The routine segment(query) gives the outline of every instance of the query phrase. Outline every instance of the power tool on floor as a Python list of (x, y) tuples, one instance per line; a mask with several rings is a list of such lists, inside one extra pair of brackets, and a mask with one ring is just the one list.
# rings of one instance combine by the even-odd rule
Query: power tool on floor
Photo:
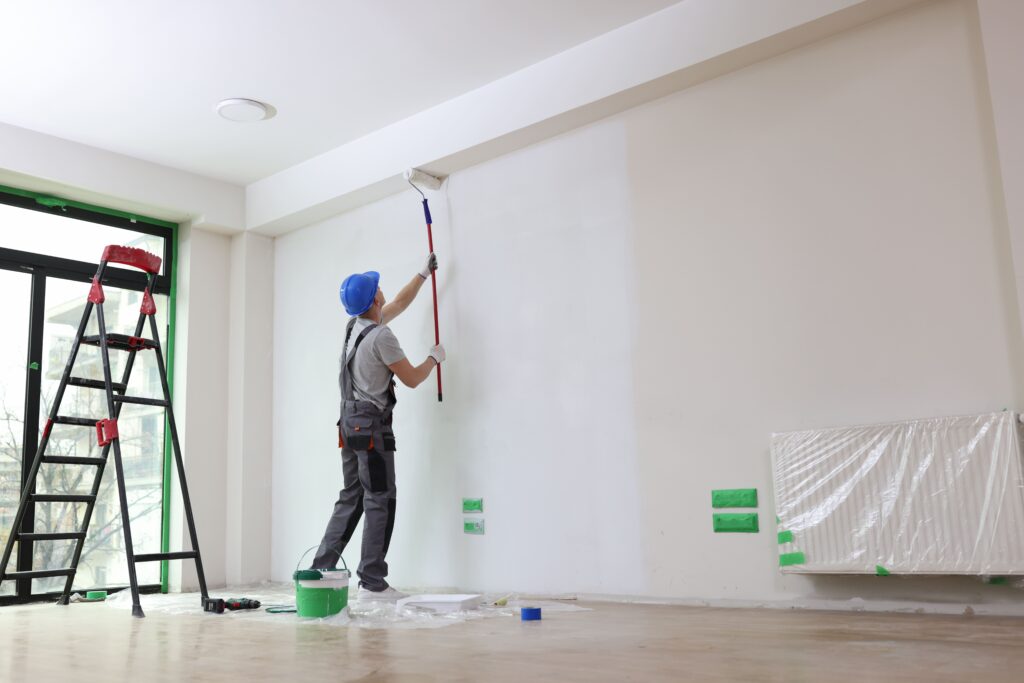
[(248, 609), (257, 609), (261, 607), (260, 601), (246, 598), (231, 598), (225, 599), (211, 598), (204, 601), (203, 607), (205, 612), (222, 613), (226, 610), (234, 611)]

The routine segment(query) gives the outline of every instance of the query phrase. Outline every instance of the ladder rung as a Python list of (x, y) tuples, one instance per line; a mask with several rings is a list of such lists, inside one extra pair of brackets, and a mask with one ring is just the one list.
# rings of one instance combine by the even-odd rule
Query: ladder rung
[(97, 419), (65, 416), (56, 416), (54, 419), (54, 423), (59, 424), (65, 424), (89, 427), (95, 428), (98, 421)]
[(4, 574), (3, 579), (23, 579), (42, 578), (73, 575), (74, 571), (72, 568), (63, 568), (61, 569), (51, 569), (23, 571), (8, 572)]
[(182, 552), (154, 553), (155, 554), (136, 554), (134, 557), (135, 562), (143, 562), (169, 560), (188, 559), (193, 559), (197, 557), (196, 551), (184, 551)]
[(43, 455), (42, 460), (43, 463), (84, 465), (92, 465), (99, 466), (105, 463), (104, 458), (94, 457), (66, 456), (47, 455)]
[(31, 496), (34, 502), (81, 502), (90, 503), (94, 501), (96, 496), (89, 494), (44, 494), (32, 493)]
[[(102, 380), (98, 380), (74, 377), (70, 377), (67, 384), (83, 387), (104, 390), (105, 388), (105, 384)], [(127, 388), (126, 384), (118, 383), (112, 383), (112, 389), (115, 391), (124, 392)]]
[(123, 396), (114, 395), (113, 400), (117, 402), (139, 404), (166, 407), (168, 406), (168, 402), (163, 399), (158, 399), (141, 397)]
[[(157, 348), (154, 340), (122, 334), (109, 333), (106, 335), (108, 348), (113, 349), (129, 351), (145, 350)], [(81, 337), (81, 343), (87, 345), (96, 346), (100, 346), (100, 339), (99, 335), (90, 335)]]
[(77, 540), (84, 539), (86, 535), (84, 532), (54, 532), (50, 533), (17, 533), (18, 540), (33, 541), (62, 540)]

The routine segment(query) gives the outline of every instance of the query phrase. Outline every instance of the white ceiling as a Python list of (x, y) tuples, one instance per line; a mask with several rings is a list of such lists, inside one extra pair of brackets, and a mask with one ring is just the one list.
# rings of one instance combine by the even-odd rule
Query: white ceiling
[[(5, 3), (0, 32), (0, 121), (240, 185), (259, 179), (494, 80), (665, 7), (675, 0), (168, 0), (55, 0)], [(216, 102), (230, 96), (264, 100), (279, 109), (276, 119), (240, 125), (221, 120), (212, 110)]]

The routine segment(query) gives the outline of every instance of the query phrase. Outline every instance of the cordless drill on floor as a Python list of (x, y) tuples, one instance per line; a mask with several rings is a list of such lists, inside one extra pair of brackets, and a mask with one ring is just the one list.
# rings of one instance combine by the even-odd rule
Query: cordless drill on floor
[(260, 601), (246, 598), (230, 598), (226, 599), (214, 598), (209, 598), (204, 603), (203, 607), (206, 612), (218, 613), (223, 613), (226, 609), (231, 611), (247, 609), (257, 609), (261, 607)]

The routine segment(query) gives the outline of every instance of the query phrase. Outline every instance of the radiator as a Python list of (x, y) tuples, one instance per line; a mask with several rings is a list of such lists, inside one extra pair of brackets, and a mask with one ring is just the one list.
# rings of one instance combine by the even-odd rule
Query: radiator
[(786, 573), (1024, 575), (1024, 478), (1021, 449), (1021, 425), (1015, 412), (916, 420), (907, 422), (772, 434), (771, 447), (775, 499), (779, 528), (780, 567)]

